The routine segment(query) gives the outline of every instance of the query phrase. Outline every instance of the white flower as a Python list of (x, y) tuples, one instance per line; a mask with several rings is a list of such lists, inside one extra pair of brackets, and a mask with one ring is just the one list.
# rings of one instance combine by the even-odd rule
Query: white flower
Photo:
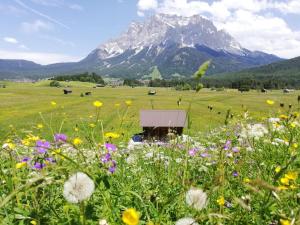
[(105, 219), (101, 219), (99, 222), (99, 225), (109, 225), (107, 221)]
[(95, 187), (93, 180), (88, 177), (85, 173), (79, 172), (70, 177), (68, 181), (65, 182), (64, 186), (64, 190), (63, 194), (66, 200), (71, 203), (77, 203), (87, 199), (93, 194)]
[(270, 118), (268, 119), (269, 123), (276, 123), (280, 122), (280, 118)]
[(266, 134), (268, 133), (268, 131), (264, 125), (260, 124), (256, 124), (250, 125), (248, 124), (245, 130), (244, 128), (241, 133), (241, 137), (246, 138), (253, 138), (258, 139), (262, 137)]
[(200, 189), (191, 188), (186, 194), (186, 201), (187, 205), (194, 207), (195, 209), (199, 210), (203, 209), (206, 205), (207, 201), (207, 194)]
[(174, 224), (177, 225), (198, 225), (198, 223), (192, 218), (187, 217), (185, 218), (180, 219)]

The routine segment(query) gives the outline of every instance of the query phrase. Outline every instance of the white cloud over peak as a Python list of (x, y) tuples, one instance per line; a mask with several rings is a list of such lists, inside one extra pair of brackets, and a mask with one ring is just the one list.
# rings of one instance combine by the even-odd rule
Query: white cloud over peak
[(257, 50), (278, 55), (285, 58), (292, 58), (300, 55), (300, 31), (293, 30), (281, 16), (283, 14), (295, 14), (300, 13), (300, 0), (287, 0), (283, 1), (275, 0), (220, 0), (209, 3), (203, 0), (157, 0), (151, 7), (146, 5), (144, 0), (140, 0), (137, 5), (138, 9), (138, 15), (142, 16), (147, 12), (174, 14), (184, 16), (190, 16), (198, 14), (204, 15), (213, 21), (216, 26), (220, 29), (224, 29), (236, 39), (242, 46), (251, 50)]
[(11, 37), (4, 37), (3, 40), (8, 43), (13, 44), (18, 44), (19, 43), (15, 38)]

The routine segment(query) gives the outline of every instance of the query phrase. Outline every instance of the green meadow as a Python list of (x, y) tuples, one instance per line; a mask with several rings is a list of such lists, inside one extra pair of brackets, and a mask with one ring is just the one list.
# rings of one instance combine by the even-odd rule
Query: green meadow
[[(154, 88), (158, 93), (154, 96), (150, 96), (146, 94), (150, 88), (144, 87), (131, 88), (129, 87), (114, 87), (93, 88), (94, 84), (88, 83), (74, 82), (62, 83), (66, 86), (69, 86), (73, 93), (68, 95), (63, 94), (63, 88), (49, 87), (49, 81), (41, 81), (36, 83), (23, 83), (1, 82), (6, 84), (7, 88), (0, 88), (0, 136), (4, 137), (12, 126), (17, 129), (35, 129), (38, 123), (43, 123), (42, 116), (46, 121), (50, 121), (52, 126), (59, 128), (62, 126), (62, 131), (67, 133), (72, 132), (74, 128), (82, 122), (95, 122), (95, 108), (92, 103), (97, 100), (103, 102), (98, 119), (103, 122), (103, 127), (106, 132), (117, 130), (120, 122), (117, 118), (123, 115), (119, 108), (114, 104), (121, 104), (120, 108), (124, 108), (126, 100), (131, 100), (132, 104), (126, 115), (125, 128), (128, 136), (140, 131), (139, 122), (139, 110), (144, 109), (188, 109), (190, 102), (192, 102), (191, 113), (191, 132), (206, 131), (223, 125), (227, 110), (231, 109), (231, 114), (236, 115), (244, 111), (248, 110), (250, 116), (257, 121), (266, 116), (270, 113), (278, 111), (280, 103), (284, 103), (286, 108), (291, 103), (295, 109), (298, 107), (297, 97), (300, 95), (300, 91), (296, 91), (286, 94), (279, 90), (266, 93), (262, 93), (259, 91), (253, 91), (245, 93), (241, 93), (236, 90), (214, 91), (206, 89), (202, 90), (198, 93), (191, 91), (177, 91), (171, 88)], [(265, 103), (269, 99), (275, 101), (275, 105), (270, 106)], [(81, 93), (89, 92), (91, 91), (93, 95), (81, 97)], [(58, 103), (55, 107), (51, 105), (51, 101)], [(212, 110), (208, 110), (208, 106), (213, 106)], [(179, 98), (182, 101), (178, 104)]]

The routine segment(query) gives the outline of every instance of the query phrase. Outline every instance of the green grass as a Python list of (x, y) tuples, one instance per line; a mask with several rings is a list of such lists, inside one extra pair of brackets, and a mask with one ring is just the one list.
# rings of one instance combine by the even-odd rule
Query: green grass
[[(140, 131), (139, 122), (139, 110), (144, 109), (162, 109), (188, 109), (189, 102), (193, 101), (191, 111), (192, 119), (193, 120), (191, 132), (204, 131), (217, 127), (223, 123), (227, 110), (230, 109), (233, 114), (240, 114), (244, 109), (249, 109), (250, 114), (255, 120), (265, 116), (274, 109), (265, 103), (267, 99), (271, 99), (275, 101), (277, 105), (281, 103), (297, 105), (297, 97), (300, 93), (299, 91), (288, 94), (283, 94), (282, 91), (274, 91), (266, 93), (261, 93), (256, 91), (252, 91), (248, 93), (240, 93), (235, 90), (229, 90), (217, 92), (205, 89), (196, 94), (192, 91), (176, 91), (170, 88), (156, 88), (157, 92), (157, 96), (148, 96), (147, 92), (149, 88), (137, 88), (121, 87), (115, 88), (107, 87), (94, 89), (92, 83), (70, 82), (61, 84), (71, 86), (73, 93), (69, 95), (64, 95), (62, 89), (64, 88), (53, 88), (49, 87), (49, 81), (42, 81), (35, 83), (22, 83), (0, 82), (7, 84), (7, 88), (0, 89), (0, 111), (1, 136), (5, 136), (8, 126), (12, 125), (18, 129), (25, 128), (31, 129), (38, 123), (42, 123), (39, 113), (41, 113), (47, 120), (52, 118), (52, 125), (59, 126), (63, 118), (67, 118), (63, 127), (63, 132), (70, 132), (81, 120), (94, 122), (96, 118), (90, 118), (90, 115), (95, 115), (95, 109), (92, 104), (94, 100), (101, 100), (104, 104), (100, 113), (100, 119), (104, 121), (104, 129), (108, 131), (117, 129), (119, 123), (117, 110), (114, 106), (115, 102), (124, 104), (124, 100), (133, 100), (132, 108), (130, 107), (127, 121), (128, 129), (126, 132), (130, 135), (136, 132)], [(80, 94), (88, 91), (92, 91), (92, 96), (80, 97)], [(51, 100), (57, 102), (57, 106), (55, 109), (50, 105)], [(182, 102), (180, 106), (177, 105), (177, 101), (181, 96)], [(213, 110), (210, 112), (207, 107), (209, 105), (213, 106)]]

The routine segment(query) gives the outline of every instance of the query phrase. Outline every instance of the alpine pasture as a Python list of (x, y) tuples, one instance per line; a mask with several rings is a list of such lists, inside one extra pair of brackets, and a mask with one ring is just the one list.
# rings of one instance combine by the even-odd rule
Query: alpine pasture
[[(0, 220), (2, 224), (125, 224), (130, 225), (145, 224), (149, 225), (168, 224), (184, 225), (211, 224), (276, 224), (287, 225), (300, 223), (299, 158), (300, 125), (299, 120), (298, 91), (285, 94), (281, 91), (270, 91), (266, 93), (255, 91), (240, 93), (235, 90), (213, 91), (206, 89), (199, 91), (177, 91), (167, 88), (156, 88), (157, 93), (154, 97), (147, 95), (149, 88), (110, 87), (94, 88), (92, 84), (71, 82), (64, 85), (70, 85), (73, 92), (67, 95), (63, 95), (63, 88), (51, 88), (48, 81), (33, 83), (6, 83), (7, 87), (0, 89), (0, 141), (1, 145), (0, 196)], [(190, 126), (186, 127), (182, 137), (170, 136), (170, 142), (155, 141), (133, 143), (130, 137), (134, 134), (140, 132), (139, 121), (139, 109), (185, 109), (190, 116)], [(81, 97), (81, 93), (89, 92), (93, 95)]]

